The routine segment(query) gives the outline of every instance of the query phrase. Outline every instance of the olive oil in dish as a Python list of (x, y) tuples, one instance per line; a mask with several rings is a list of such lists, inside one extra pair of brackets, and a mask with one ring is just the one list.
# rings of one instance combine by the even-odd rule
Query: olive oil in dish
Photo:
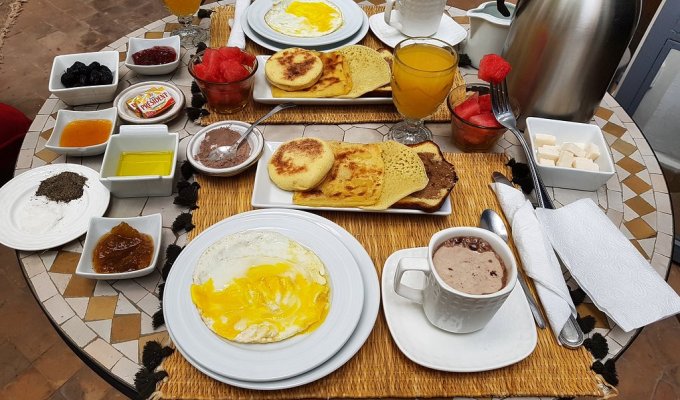
[(120, 156), (118, 167), (116, 172), (116, 176), (140, 176), (153, 175), (166, 176), (170, 174), (172, 170), (172, 163), (174, 155), (172, 151), (148, 151), (144, 152), (122, 152)]

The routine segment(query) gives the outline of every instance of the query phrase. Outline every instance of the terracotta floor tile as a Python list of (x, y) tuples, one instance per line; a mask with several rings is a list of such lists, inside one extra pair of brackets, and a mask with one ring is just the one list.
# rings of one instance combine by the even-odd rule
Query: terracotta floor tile
[(27, 369), (14, 380), (5, 386), (0, 391), (0, 399), (24, 399), (39, 400), (46, 399), (52, 394), (53, 388), (51, 388), (44, 376), (43, 376), (34, 368), (32, 367)]
[(98, 400), (107, 398), (107, 394), (110, 390), (111, 386), (88, 367), (84, 366), (59, 389), (60, 394), (67, 400)]
[(0, 345), (0, 365), (0, 387), (3, 387), (9, 383), (30, 366), (31, 364), (15, 346), (14, 344), (8, 341), (3, 341)]
[(32, 364), (48, 381), (52, 388), (57, 389), (60, 387), (69, 379), (81, 368), (85, 365), (73, 352), (70, 348), (62, 343), (57, 343), (49, 349), (39, 358)]

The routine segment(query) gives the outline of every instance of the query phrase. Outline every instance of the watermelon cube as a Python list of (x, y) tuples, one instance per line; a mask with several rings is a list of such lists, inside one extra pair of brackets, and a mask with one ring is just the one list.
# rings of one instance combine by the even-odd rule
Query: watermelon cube
[(494, 84), (502, 83), (511, 70), (510, 64), (500, 56), (496, 54), (486, 54), (481, 60), (479, 64), (478, 77), (483, 80)]
[(494, 128), (498, 128), (502, 127), (495, 117), (492, 112), (485, 112), (474, 115), (469, 118), (469, 122), (473, 124), (485, 127)]
[(472, 96), (454, 108), (454, 113), (462, 119), (467, 121), (471, 117), (480, 113), (481, 112), (480, 107), (478, 100), (478, 96)]
[(491, 95), (489, 94), (479, 95), (479, 101), (480, 111), (483, 112), (491, 112), (492, 110), (491, 99)]

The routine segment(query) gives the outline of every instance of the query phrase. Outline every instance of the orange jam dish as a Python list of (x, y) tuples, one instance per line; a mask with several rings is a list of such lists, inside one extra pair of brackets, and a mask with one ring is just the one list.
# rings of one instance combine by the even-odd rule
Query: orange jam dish
[(111, 133), (112, 127), (112, 121), (104, 119), (94, 119), (90, 120), (75, 120), (68, 123), (64, 128), (59, 142), (59, 146), (64, 147), (86, 147), (101, 144), (107, 141)]

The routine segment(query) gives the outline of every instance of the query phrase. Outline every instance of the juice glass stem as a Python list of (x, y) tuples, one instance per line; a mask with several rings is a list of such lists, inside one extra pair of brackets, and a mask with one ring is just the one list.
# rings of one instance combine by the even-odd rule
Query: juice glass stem
[(432, 133), (424, 124), (423, 119), (415, 119), (405, 118), (404, 121), (395, 124), (390, 130), (388, 134), (388, 139), (396, 141), (403, 144), (416, 144), (428, 140), (432, 140)]
[(178, 16), (178, 22), (183, 26), (175, 30), (170, 34), (180, 36), (181, 45), (185, 47), (191, 47), (196, 46), (200, 42), (207, 40), (208, 36), (205, 30), (197, 26), (192, 24), (193, 20), (193, 15), (186, 16)]

